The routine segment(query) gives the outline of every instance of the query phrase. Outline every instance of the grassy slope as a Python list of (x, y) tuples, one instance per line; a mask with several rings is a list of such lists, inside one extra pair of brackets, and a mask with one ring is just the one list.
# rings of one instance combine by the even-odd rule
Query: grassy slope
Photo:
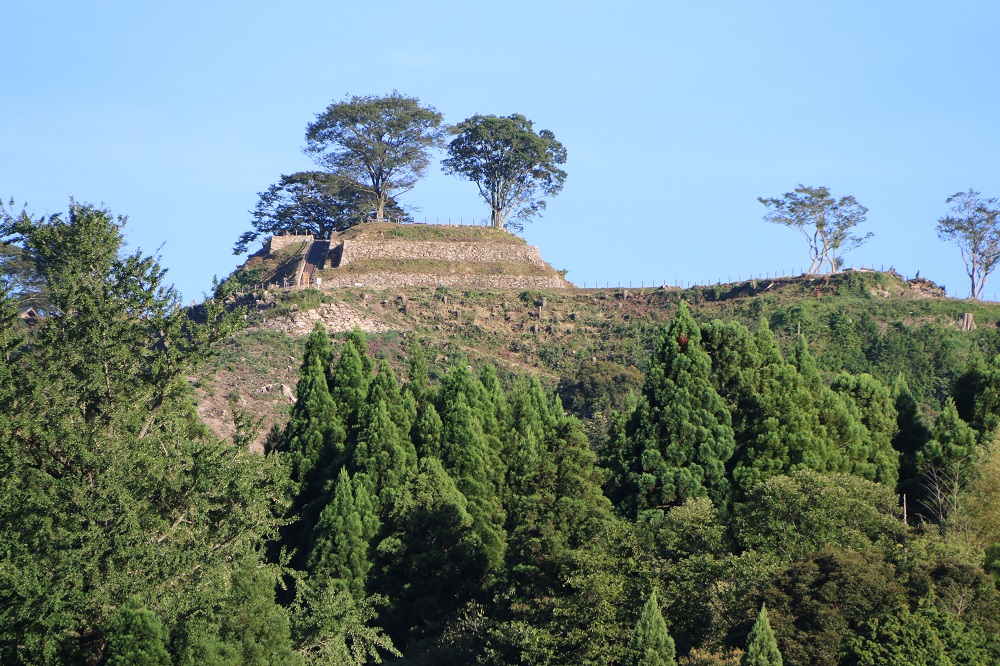
[[(421, 338), (438, 373), (459, 356), (475, 364), (492, 363), (505, 375), (526, 373), (538, 376), (549, 386), (572, 380), (582, 365), (598, 361), (642, 369), (658, 333), (671, 318), (680, 299), (688, 301), (698, 320), (737, 320), (754, 329), (765, 318), (785, 349), (792, 347), (799, 332), (806, 337), (828, 377), (841, 370), (870, 372), (886, 382), (902, 372), (922, 401), (935, 410), (974, 349), (988, 356), (1000, 353), (997, 333), (1000, 305), (940, 297), (928, 282), (906, 283), (893, 274), (849, 273), (816, 279), (780, 279), (686, 289), (574, 289), (524, 292), (413, 288), (379, 291), (346, 289), (327, 292), (308, 290), (283, 293), (272, 306), (257, 313), (260, 319), (315, 307), (323, 301), (342, 300), (374, 317), (392, 324), (401, 331), (369, 336), (374, 353), (389, 359), (402, 377), (409, 337)], [(250, 409), (281, 422), (285, 403), (258, 389), (275, 381), (294, 385), (301, 360), (301, 343), (273, 332), (250, 329), (230, 342), (216, 361), (212, 396), (204, 396), (203, 409), (223, 411), (225, 395), (245, 396)], [(957, 322), (966, 311), (973, 314), (980, 328), (971, 332), (961, 331)], [(405, 294), (409, 308), (404, 312), (401, 296)]]

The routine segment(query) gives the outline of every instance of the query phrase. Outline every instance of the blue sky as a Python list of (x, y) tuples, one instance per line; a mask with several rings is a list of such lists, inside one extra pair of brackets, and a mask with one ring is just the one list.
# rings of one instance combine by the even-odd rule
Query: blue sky
[[(706, 282), (807, 266), (805, 245), (794, 231), (764, 223), (758, 196), (777, 196), (801, 183), (853, 195), (870, 210), (866, 227), (876, 236), (845, 263), (893, 267), (943, 282), (952, 296), (969, 294), (958, 249), (937, 239), (934, 228), (949, 195), (969, 188), (1000, 197), (1000, 2), (815, 2), (385, 2), (377, 3), (299, 2), (8, 2), (0, 11), (0, 193), (39, 214), (65, 211), (70, 196), (128, 215), (130, 246), (159, 252), (172, 280), (190, 301), (242, 261), (230, 253), (260, 193), (284, 174), (312, 167), (302, 152), (305, 126), (333, 100), (396, 90), (434, 106), (453, 124), (471, 115), (522, 113), (562, 141), (569, 153), (566, 188), (523, 235), (575, 283)], [(438, 165), (402, 201), (418, 208), (417, 219), (484, 217), (489, 213), (471, 183), (441, 174)], [(1000, 294), (1000, 275), (985, 291)]]

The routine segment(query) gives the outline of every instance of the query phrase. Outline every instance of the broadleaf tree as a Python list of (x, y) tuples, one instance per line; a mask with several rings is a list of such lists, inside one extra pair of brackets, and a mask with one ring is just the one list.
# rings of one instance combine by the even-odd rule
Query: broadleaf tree
[(567, 174), (558, 167), (566, 161), (566, 150), (550, 130), (534, 131), (532, 122), (519, 113), (505, 117), (476, 115), (467, 119), (450, 130), (455, 136), (448, 146), (449, 157), (442, 162), (445, 173), (461, 176), (477, 184), (481, 196), (491, 209), (491, 226), (499, 228), (521, 228), (524, 222), (544, 210), (546, 203), (543, 198), (557, 195), (561, 191)]
[(938, 219), (937, 232), (940, 239), (952, 241), (959, 247), (970, 283), (970, 298), (981, 299), (988, 276), (992, 273), (1000, 259), (1000, 201), (996, 198), (985, 198), (970, 188), (968, 192), (959, 192), (946, 199), (946, 203), (952, 204), (951, 214)]
[[(365, 220), (367, 215), (374, 212), (364, 186), (345, 177), (321, 171), (305, 171), (282, 176), (264, 192), (260, 192), (257, 204), (251, 212), (253, 229), (241, 234), (234, 247), (234, 254), (238, 255), (247, 251), (250, 245), (263, 236), (292, 233), (311, 234), (318, 238), (328, 238), (335, 232), (342, 231)], [(406, 214), (391, 197), (387, 203), (387, 214), (393, 218), (405, 218)]]
[(430, 106), (422, 106), (417, 98), (407, 97), (395, 91), (387, 96), (353, 96), (332, 104), (307, 127), (305, 152), (337, 178), (360, 184), (377, 220), (384, 220), (387, 207), (393, 196), (409, 191), (424, 174), (430, 162), (430, 151), (443, 144), (442, 114)]
[(841, 267), (844, 254), (866, 242), (873, 234), (856, 235), (855, 228), (866, 221), (868, 209), (856, 201), (852, 195), (835, 199), (826, 187), (808, 187), (800, 184), (793, 192), (787, 192), (780, 198), (757, 198), (768, 210), (764, 217), (766, 221), (797, 229), (801, 232), (809, 247), (810, 264), (807, 274), (812, 276), (827, 266), (831, 272), (837, 272)]

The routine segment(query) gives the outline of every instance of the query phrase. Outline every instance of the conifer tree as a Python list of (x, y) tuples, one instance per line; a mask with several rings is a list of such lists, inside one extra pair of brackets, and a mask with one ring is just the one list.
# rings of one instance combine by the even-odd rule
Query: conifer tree
[(783, 661), (777, 643), (776, 638), (771, 628), (766, 609), (763, 604), (753, 627), (750, 632), (747, 640), (748, 644), (747, 649), (742, 658), (740, 666), (782, 666)]
[(416, 469), (417, 455), (412, 442), (402, 434), (393, 419), (385, 400), (381, 400), (363, 408), (359, 424), (360, 430), (354, 450), (351, 468), (356, 472), (364, 474), (371, 482), (371, 488), (380, 513), (384, 515), (391, 507), (408, 477)]
[(890, 389), (867, 373), (855, 375), (840, 373), (830, 387), (850, 402), (857, 419), (866, 431), (865, 450), (852, 453), (856, 461), (854, 473), (895, 488), (898, 479), (899, 455), (892, 445), (892, 440), (898, 431), (896, 410)]
[(899, 453), (900, 459), (898, 491), (912, 499), (919, 495), (919, 470), (917, 462), (917, 452), (923, 448), (930, 438), (930, 430), (922, 419), (918, 402), (909, 388), (904, 376), (900, 373), (893, 382), (891, 389), (897, 416), (897, 433), (892, 442), (894, 449)]
[(628, 431), (628, 451), (618, 455), (623, 468), (618, 481), (620, 499), (628, 510), (635, 513), (654, 507), (679, 503), (690, 497), (707, 495), (721, 508), (728, 506), (730, 490), (724, 467), (734, 452), (735, 444), (729, 411), (711, 382), (711, 359), (701, 347), (701, 332), (683, 301), (674, 319), (657, 342), (643, 388), (643, 400), (632, 416)]
[(108, 635), (108, 666), (170, 666), (173, 662), (167, 649), (168, 635), (158, 617), (137, 601), (131, 601), (120, 608), (114, 617)]
[(345, 432), (326, 382), (326, 371), (332, 355), (329, 339), (321, 322), (317, 322), (313, 331), (307, 339), (301, 374), (296, 390), (297, 398), (283, 438), (282, 450), (287, 451), (293, 481), (299, 484), (298, 507), (308, 505), (320, 495), (330, 472), (329, 468), (342, 458)]
[(330, 393), (350, 437), (356, 425), (362, 408), (366, 401), (369, 385), (372, 379), (373, 362), (368, 355), (367, 341), (363, 332), (355, 329), (347, 338), (341, 352), (341, 357), (331, 369), (327, 378)]
[(402, 497), (392, 508), (383, 530), (383, 537), (377, 548), (375, 590), (392, 601), (383, 617), (385, 627), (397, 645), (405, 647), (407, 642), (440, 630), (445, 619), (470, 600), (479, 592), (489, 570), (489, 561), (474, 527), (474, 520), (468, 509), (469, 503), (438, 459), (429, 457), (420, 459), (418, 473), (409, 482)]
[(346, 469), (341, 468), (332, 497), (323, 510), (312, 534), (312, 546), (306, 564), (312, 586), (319, 590), (329, 579), (347, 589), (358, 602), (364, 598), (366, 580), (371, 564), (368, 554), (371, 525), (371, 516), (365, 516), (355, 500), (354, 486)]
[(414, 338), (409, 347), (409, 356), (407, 368), (407, 381), (405, 387), (406, 391), (414, 397), (419, 404), (430, 395), (431, 390), (430, 386), (429, 365), (423, 347), (418, 339)]
[(416, 417), (416, 403), (412, 395), (403, 393), (400, 388), (392, 369), (387, 360), (383, 359), (378, 362), (378, 372), (369, 385), (366, 400), (367, 405), (373, 405), (379, 402), (384, 402), (389, 411), (393, 421), (401, 433), (409, 433)]
[(475, 532), (479, 537), (492, 567), (496, 568), (502, 564), (506, 538), (503, 527), (504, 517), (501, 495), (505, 469), (497, 449), (498, 443), (484, 433), (482, 423), (483, 409), (488, 409), (492, 418), (492, 406), (481, 404), (480, 410), (474, 411), (467, 399), (465, 392), (455, 392), (450, 401), (442, 405), (441, 463), (454, 479), (458, 488), (468, 500), (468, 510), (473, 519)]
[(660, 609), (656, 591), (654, 589), (648, 597), (636, 626), (629, 648), (629, 655), (625, 663), (629, 666), (677, 666), (674, 642), (668, 631)]
[(440, 417), (432, 402), (427, 401), (420, 404), (418, 414), (418, 418), (413, 429), (413, 440), (420, 457), (435, 457), (440, 459), (442, 455), (441, 448), (441, 436), (443, 425)]

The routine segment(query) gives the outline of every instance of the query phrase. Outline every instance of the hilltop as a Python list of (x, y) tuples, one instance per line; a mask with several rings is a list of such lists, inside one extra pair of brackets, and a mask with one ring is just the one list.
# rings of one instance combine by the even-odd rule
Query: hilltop
[[(250, 327), (228, 343), (213, 369), (214, 379), (199, 379), (201, 412), (222, 434), (232, 429), (226, 396), (237, 396), (249, 411), (265, 416), (267, 423), (282, 422), (290, 400), (278, 390), (282, 384), (294, 390), (301, 358), (301, 340), (321, 319), (329, 332), (342, 335), (356, 327), (367, 333), (374, 354), (388, 358), (402, 376), (408, 341), (419, 337), (440, 372), (458, 355), (477, 365), (494, 364), (503, 375), (527, 374), (538, 377), (549, 387), (559, 387), (567, 404), (585, 416), (594, 412), (593, 400), (619, 405), (624, 393), (641, 385), (641, 374), (654, 341), (684, 299), (698, 321), (733, 320), (754, 328), (766, 321), (786, 351), (800, 335), (805, 336), (828, 377), (841, 370), (867, 371), (888, 382), (901, 372), (922, 401), (932, 410), (945, 398), (958, 371), (974, 348), (989, 356), (1000, 350), (995, 340), (1000, 304), (946, 298), (942, 289), (927, 279), (906, 280), (892, 272), (846, 271), (835, 275), (789, 277), (687, 288), (624, 288), (482, 289), (424, 286), (275, 289), (248, 289), (238, 302), (251, 308)], [(582, 396), (579, 375), (617, 377), (609, 396)], [(246, 266), (266, 267), (276, 275), (296, 259), (294, 252), (282, 251), (273, 256), (253, 256)], [(512, 244), (510, 235), (483, 228), (458, 228), (467, 238)], [(441, 231), (432, 227), (393, 225), (405, 232), (432, 235)], [(368, 225), (356, 234), (386, 234), (387, 229)], [(976, 322), (975, 330), (963, 330), (966, 313)], [(244, 266), (236, 276), (255, 275)]]

